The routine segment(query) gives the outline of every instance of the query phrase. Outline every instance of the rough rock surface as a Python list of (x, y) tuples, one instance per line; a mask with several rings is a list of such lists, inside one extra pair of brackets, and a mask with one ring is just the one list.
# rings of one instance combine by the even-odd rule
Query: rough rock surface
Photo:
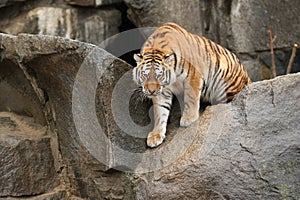
[(165, 23), (169, 21), (175, 22), (181, 25), (192, 32), (198, 34), (202, 32), (202, 26), (200, 14), (200, 5), (198, 1), (190, 0), (182, 1), (178, 1), (175, 3), (171, 0), (163, 0), (165, 1), (153, 0), (148, 1), (140, 0), (125, 0), (129, 8), (128, 15), (129, 19), (133, 21), (136, 26), (141, 27), (158, 27)]
[(72, 39), (75, 39), (95, 44), (99, 44), (108, 37), (112, 36), (118, 33), (121, 22), (121, 15), (120, 11), (114, 8), (101, 9), (73, 7), (63, 6), (49, 5), (41, 5), (29, 4), (27, 7), (11, 11), (11, 7), (4, 8), (3, 12), (0, 13), (1, 22), (0, 23), (0, 31), (9, 34), (29, 33), (34, 34), (47, 35), (60, 36)]
[[(107, 70), (107, 78), (113, 76), (117, 81), (119, 76), (130, 68), (128, 65), (122, 62), (103, 50), (92, 45), (61, 38), (43, 36), (25, 35), (13, 36), (2, 34), (0, 36), (1, 50), (1, 58), (0, 68), (7, 73), (1, 74), (1, 85), (4, 81), (10, 88), (16, 87), (16, 83), (12, 84), (12, 79), (5, 79), (11, 72), (8, 68), (14, 67), (19, 69), (23, 74), (22, 80), (15, 79), (16, 82), (21, 82), (27, 79), (27, 84), (31, 85), (31, 93), (37, 101), (32, 101), (37, 107), (41, 107), (40, 112), (43, 114), (54, 133), (52, 137), (59, 142), (53, 145), (56, 147), (53, 153), (56, 159), (57, 173), (62, 177), (64, 185), (71, 196), (76, 196), (84, 198), (98, 199), (109, 198), (122, 198), (129, 199), (132, 194), (129, 181), (124, 174), (116, 172), (109, 174), (106, 173), (108, 167), (100, 163), (91, 156), (80, 142), (79, 137), (74, 124), (72, 112), (72, 95), (74, 80), (79, 69), (84, 62), (88, 63), (93, 73), (97, 67), (102, 68), (105, 63), (113, 68), (114, 73)], [(7, 105), (2, 107), (3, 111), (19, 112), (20, 107), (15, 108), (10, 102), (9, 97), (3, 104), (10, 104), (9, 111)], [(23, 90), (18, 89), (15, 96), (20, 96), (20, 101), (14, 100), (16, 105), (23, 104), (22, 99), (27, 98)], [(26, 112), (21, 112), (32, 116), (37, 122), (40, 117), (30, 110)], [(106, 90), (111, 90), (113, 81), (106, 84)], [(93, 51), (96, 51), (93, 58), (85, 60)], [(106, 124), (107, 123), (105, 118), (100, 118), (100, 124)], [(106, 148), (104, 147), (104, 154), (106, 154)], [(86, 112), (86, 117), (90, 114)], [(26, 196), (34, 195), (33, 193)]]
[(231, 47), (237, 51), (242, 53), (258, 51), (269, 50), (268, 42), (268, 35), (267, 31), (269, 26), (272, 26), (274, 35), (277, 35), (277, 39), (274, 44), (274, 48), (278, 48), (291, 47), (296, 42), (300, 42), (300, 37), (298, 32), (300, 29), (300, 18), (294, 14), (300, 12), (300, 7), (297, 3), (297, 0), (282, 1), (278, 0), (270, 2), (266, 1), (259, 1), (239, 0), (233, 2), (231, 10), (231, 22), (233, 38), (233, 42)]
[(281, 77), (272, 80), (254, 83), (240, 93), (232, 103), (208, 107), (203, 114), (199, 122), (199, 130), (194, 142), (186, 153), (178, 160), (162, 170), (137, 177), (140, 181), (136, 188), (138, 199), (148, 198), (153, 199), (298, 199), (300, 195), (300, 167), (300, 126), (299, 122), (300, 118), (299, 100), (300, 96), (300, 73)]
[[(273, 33), (277, 38), (274, 44), (276, 53), (277, 74), (281, 75), (285, 74), (288, 63), (291, 53), (291, 49), (294, 43), (299, 43), (299, 31), (300, 17), (296, 14), (300, 12), (300, 7), (296, 0), (292, 0), (282, 1), (278, 0), (270, 2), (262, 1), (241, 0), (231, 1), (184, 1), (174, 4), (173, 1), (143, 0), (126, 0), (128, 7), (128, 17), (137, 27), (144, 27), (159, 26), (166, 22), (171, 21), (178, 23), (189, 31), (207, 37), (238, 54), (238, 56), (249, 72), (251, 79), (255, 81), (272, 78), (269, 72), (270, 66), (268, 27), (273, 26)], [(300, 53), (298, 53), (294, 64), (292, 70), (294, 72), (300, 71), (298, 61)], [(262, 59), (264, 53), (268, 55)], [(267, 58), (268, 62), (264, 62)]]
[[(39, 199), (54, 198), (112, 199), (202, 199), (299, 199), (300, 140), (299, 125), (300, 74), (296, 74), (279, 77), (273, 80), (254, 83), (240, 93), (232, 103), (207, 107), (198, 121), (188, 128), (178, 128), (179, 120), (178, 109), (171, 118), (171, 125), (167, 127), (169, 133), (164, 144), (155, 149), (146, 149), (145, 138), (135, 137), (124, 130), (129, 127), (127, 120), (132, 117), (135, 122), (147, 125), (149, 121), (147, 108), (151, 106), (129, 96), (130, 102), (121, 92), (131, 90), (130, 73), (130, 66), (101, 49), (92, 45), (62, 38), (46, 36), (38, 36), (23, 34), (16, 36), (0, 34), (1, 75), (0, 86), (8, 85), (7, 88), (16, 88), (12, 97), (18, 96), (20, 100), (14, 99), (15, 103), (10, 105), (10, 98), (4, 101), (0, 111), (18, 112), (23, 115), (31, 116), (34, 120), (44, 126), (49, 124), (52, 150), (49, 150), (49, 138), (20, 139), (18, 144), (27, 143), (31, 144), (31, 157), (41, 156), (40, 148), (45, 148), (53, 153), (36, 164), (53, 161), (51, 165), (56, 174), (47, 167), (42, 171), (55, 178), (50, 179), (48, 190), (42, 190), (43, 186), (32, 189), (30, 184), (26, 184), (26, 197)], [(97, 130), (90, 126), (89, 121), (97, 119), (108, 139), (106, 143), (99, 139), (97, 132), (87, 132), (87, 138), (82, 137), (80, 131)], [(16, 178), (10, 179), (4, 197), (11, 197), (22, 193), (14, 188), (19, 183)], [(136, 111), (124, 117), (125, 123), (118, 122), (118, 115), (123, 113), (115, 109), (124, 107)], [(23, 103), (23, 99), (27, 99), (32, 105), (36, 105), (37, 111), (30, 110), (35, 106), (15, 106)], [(77, 99), (73, 96), (81, 89), (86, 93)], [(15, 80), (10, 77), (11, 72), (18, 74)], [(22, 168), (24, 162), (13, 165), (17, 168)], [(121, 170), (129, 171), (148, 172), (132, 174)], [(139, 156), (127, 156), (126, 151), (132, 153)], [(1, 160), (1, 166), (10, 166)], [(6, 93), (0, 88), (1, 97)], [(145, 131), (141, 127), (140, 133), (145, 135)], [(99, 162), (99, 158), (104, 158), (104, 162)], [(34, 96), (28, 99), (27, 93)], [(97, 138), (88, 138), (89, 134)], [(0, 156), (9, 156), (5, 152)], [(75, 110), (80, 113), (74, 116)], [(28, 151), (17, 151), (21, 154)], [(23, 145), (18, 148), (30, 147)], [(79, 76), (83, 71), (85, 76)], [(24, 86), (24, 90), (17, 88)], [(79, 127), (77, 119), (81, 123)]]
[(110, 5), (115, 3), (119, 3), (123, 1), (121, 0), (66, 0), (64, 1), (68, 3), (68, 4), (81, 6), (94, 7), (102, 6), (106, 5)]
[[(60, 181), (54, 165), (54, 160), (52, 153), (49, 134), (47, 128), (34, 123), (32, 118), (19, 116), (12, 113), (4, 112), (0, 112), (0, 197), (19, 197), (34, 196), (46, 193), (46, 194), (51, 193), (60, 185)], [(57, 194), (52, 194), (53, 198)]]

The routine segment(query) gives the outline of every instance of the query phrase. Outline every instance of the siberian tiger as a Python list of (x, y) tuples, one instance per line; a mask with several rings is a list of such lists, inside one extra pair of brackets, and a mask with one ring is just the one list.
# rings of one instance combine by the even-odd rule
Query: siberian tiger
[(252, 82), (236, 56), (228, 50), (206, 38), (189, 33), (185, 29), (174, 23), (166, 23), (151, 34), (144, 44), (139, 54), (134, 55), (137, 65), (133, 70), (133, 79), (138, 85), (142, 86), (143, 95), (152, 99), (154, 110), (154, 129), (148, 135), (146, 144), (150, 147), (155, 147), (161, 144), (165, 137), (167, 122), (172, 102), (173, 94), (183, 94), (184, 100), (184, 107), (180, 121), (180, 126), (186, 127), (197, 120), (199, 116), (200, 99), (208, 102), (212, 104), (225, 103), (231, 101), (235, 95)]

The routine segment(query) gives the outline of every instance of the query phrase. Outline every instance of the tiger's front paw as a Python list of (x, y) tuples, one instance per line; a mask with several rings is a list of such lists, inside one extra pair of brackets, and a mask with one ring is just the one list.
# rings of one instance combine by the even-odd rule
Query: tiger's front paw
[(163, 141), (165, 137), (165, 131), (161, 131), (163, 130), (159, 131), (153, 131), (148, 134), (147, 142), (147, 146), (151, 147), (152, 148), (157, 146), (161, 144)]
[(187, 127), (197, 120), (199, 117), (199, 115), (193, 116), (187, 115), (183, 115), (180, 120), (180, 126), (185, 127)]

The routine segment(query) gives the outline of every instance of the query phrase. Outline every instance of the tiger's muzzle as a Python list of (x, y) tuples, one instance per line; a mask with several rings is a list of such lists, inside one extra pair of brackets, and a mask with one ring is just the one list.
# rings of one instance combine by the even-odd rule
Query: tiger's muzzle
[(157, 82), (151, 81), (145, 81), (144, 85), (143, 86), (143, 90), (144, 94), (145, 94), (150, 97), (151, 96), (155, 96), (160, 94), (162, 89), (161, 85)]

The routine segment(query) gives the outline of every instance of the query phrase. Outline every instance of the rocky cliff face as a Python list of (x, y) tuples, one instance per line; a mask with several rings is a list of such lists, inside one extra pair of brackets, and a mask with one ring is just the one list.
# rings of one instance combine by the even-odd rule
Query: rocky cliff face
[[(0, 34), (0, 198), (7, 199), (299, 199), (300, 189), (300, 112), (300, 73), (292, 74), (254, 83), (242, 91), (232, 103), (206, 107), (198, 121), (188, 128), (179, 128), (180, 105), (176, 100), (172, 109), (166, 142), (158, 148), (148, 149), (145, 143), (146, 134), (151, 129), (152, 113), (151, 103), (141, 100), (138, 94), (131, 93), (136, 87), (131, 80), (131, 66), (99, 47), (78, 40), (98, 44), (116, 33), (129, 28), (125, 12), (136, 27), (157, 26), (167, 21), (175, 21), (194, 33), (200, 33), (235, 51), (246, 66), (254, 80), (271, 77), (262, 72), (269, 71), (270, 62), (268, 46), (267, 26), (272, 25), (277, 38), (275, 43), (278, 72), (283, 75), (292, 44), (299, 41), (299, 7), (296, 0), (267, 2), (261, 1), (188, 1), (176, 4), (172, 1), (156, 1), (126, 0), (126, 5), (119, 0), (85, 1), (79, 0), (19, 1), (1, 1), (0, 6), (0, 31), (8, 34)], [(112, 52), (123, 51), (123, 40), (129, 47), (133, 43), (131, 39), (119, 37), (113, 40)], [(133, 39), (141, 46), (144, 39), (139, 32)], [(299, 55), (293, 66), (293, 72), (298, 71)], [(23, 32), (32, 33), (37, 35), (19, 34)], [(63, 37), (46, 36), (44, 34)]]

